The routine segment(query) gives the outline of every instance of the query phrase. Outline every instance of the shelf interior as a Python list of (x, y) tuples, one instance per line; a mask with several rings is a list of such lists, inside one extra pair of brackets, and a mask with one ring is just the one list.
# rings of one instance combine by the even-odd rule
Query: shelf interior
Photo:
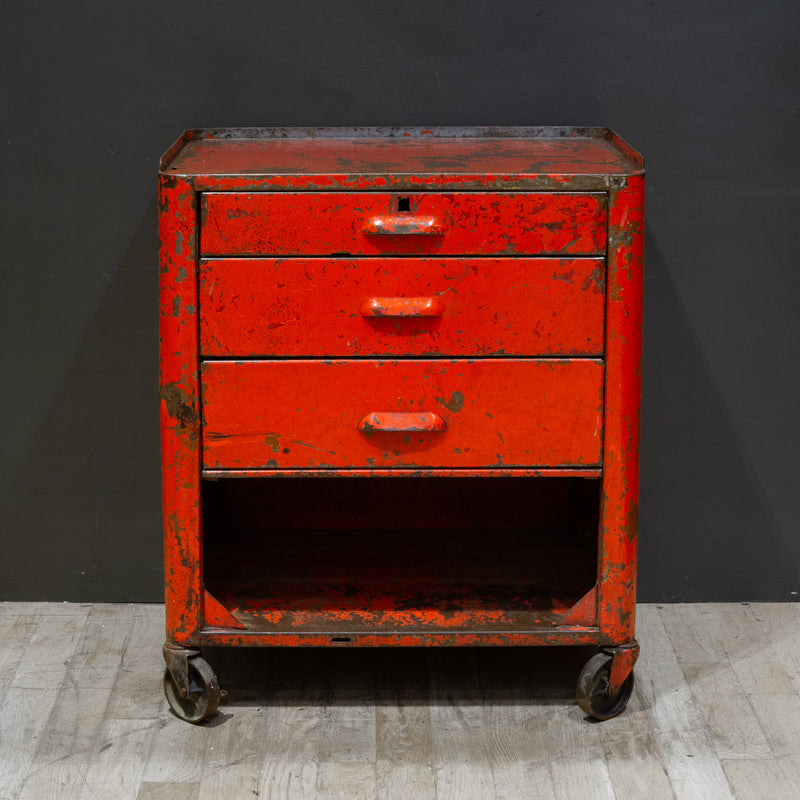
[(206, 589), (250, 630), (274, 632), (521, 631), (553, 627), (596, 583), (600, 480), (579, 478), (291, 479), (215, 480), (204, 485), (204, 577)]

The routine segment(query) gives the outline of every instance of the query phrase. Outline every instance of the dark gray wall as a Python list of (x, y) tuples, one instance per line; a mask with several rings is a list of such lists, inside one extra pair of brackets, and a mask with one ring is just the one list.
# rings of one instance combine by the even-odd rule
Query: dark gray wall
[(800, 235), (800, 67), (800, 5), (795, 2), (440, 2), (303, 2), (281, 3), (143, 2), (77, 2), (0, 4), (2, 199), (0, 265), (0, 525), (2, 532), (0, 591), (5, 599), (158, 600), (161, 595), (159, 454), (157, 432), (157, 297), (155, 177), (158, 155), (186, 127), (245, 125), (591, 124), (613, 127), (646, 155), (648, 169), (645, 350), (642, 451), (640, 599), (648, 600), (796, 599), (800, 584), (800, 505), (798, 498), (800, 320), (796, 282)]

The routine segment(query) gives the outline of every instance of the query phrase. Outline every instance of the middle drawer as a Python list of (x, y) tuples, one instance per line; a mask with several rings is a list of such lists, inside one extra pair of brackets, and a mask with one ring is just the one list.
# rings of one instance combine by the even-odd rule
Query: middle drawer
[(413, 355), (599, 356), (603, 354), (604, 326), (604, 259), (594, 258), (475, 258), (458, 259), (414, 258), (322, 258), (246, 259), (230, 258), (200, 261), (200, 347), (204, 357), (325, 357)]
[(371, 359), (334, 360), (204, 361), (201, 366), (203, 467), (213, 469), (308, 469), (390, 467), (473, 468), (547, 466), (596, 466), (602, 463), (604, 370), (602, 360), (582, 359), (383, 360)]

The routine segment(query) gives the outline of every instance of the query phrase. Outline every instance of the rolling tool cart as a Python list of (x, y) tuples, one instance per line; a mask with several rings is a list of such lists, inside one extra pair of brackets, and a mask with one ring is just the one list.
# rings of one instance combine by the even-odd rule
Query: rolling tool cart
[(637, 520), (644, 170), (641, 157), (613, 132), (594, 128), (500, 128), (414, 129), (231, 129), (187, 131), (167, 152), (160, 164), (161, 310), (161, 411), (167, 624), (165, 693), (176, 715), (197, 723), (214, 713), (221, 695), (216, 675), (201, 655), (202, 646), (339, 646), (598, 645), (578, 680), (577, 699), (584, 712), (602, 720), (623, 711), (633, 687)]

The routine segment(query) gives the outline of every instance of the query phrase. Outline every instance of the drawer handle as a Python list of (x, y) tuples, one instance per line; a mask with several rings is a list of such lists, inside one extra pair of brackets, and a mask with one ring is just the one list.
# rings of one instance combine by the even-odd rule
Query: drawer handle
[(445, 431), (447, 427), (446, 422), (439, 416), (433, 412), (409, 413), (381, 412), (371, 412), (364, 417), (359, 424), (359, 431), (369, 434), (376, 431), (387, 432), (436, 432)]
[(365, 317), (432, 317), (441, 316), (445, 309), (444, 301), (439, 297), (374, 297), (366, 299), (361, 307), (360, 314)]
[(436, 217), (430, 216), (414, 216), (407, 214), (398, 214), (371, 218), (362, 229), (363, 233), (370, 235), (441, 235), (445, 233), (445, 227), (443, 221)]

